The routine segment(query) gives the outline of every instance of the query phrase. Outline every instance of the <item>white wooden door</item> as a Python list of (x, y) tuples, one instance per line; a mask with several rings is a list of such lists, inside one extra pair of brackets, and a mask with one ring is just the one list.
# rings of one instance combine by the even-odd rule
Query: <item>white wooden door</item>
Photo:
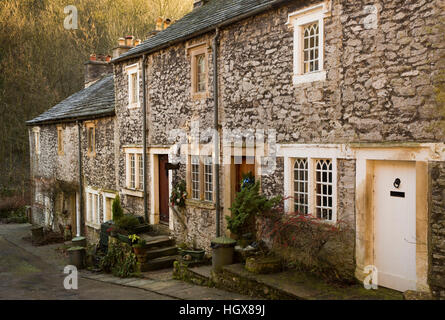
[[(376, 161), (374, 175), (374, 245), (375, 265), (378, 271), (378, 285), (401, 291), (410, 290), (416, 290), (416, 176), (415, 163), (407, 161)], [(397, 178), (400, 182), (399, 187), (394, 186)]]

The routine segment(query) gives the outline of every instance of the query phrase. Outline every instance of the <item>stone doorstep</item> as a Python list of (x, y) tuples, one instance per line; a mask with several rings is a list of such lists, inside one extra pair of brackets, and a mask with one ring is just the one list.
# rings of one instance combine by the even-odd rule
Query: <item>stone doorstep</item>
[(201, 266), (190, 268), (188, 270), (193, 273), (208, 280), (211, 278), (211, 274), (212, 266), (206, 265), (202, 265), (204, 266)]
[[(243, 264), (234, 264), (223, 267), (223, 271), (230, 275), (244, 279), (255, 285), (259, 284), (276, 291), (283, 293), (283, 296), (289, 296), (299, 300), (312, 300), (316, 299), (321, 300), (356, 299), (371, 299), (375, 300), (386, 299), (403, 299), (402, 294), (393, 290), (382, 288), (378, 290), (367, 290), (358, 286), (351, 286), (343, 288), (333, 286), (319, 279), (309, 276), (303, 275), (293, 271), (288, 271), (271, 274), (254, 274), (249, 272), (245, 269)], [(211, 266), (203, 266), (188, 269), (188, 271), (194, 274), (207, 279), (211, 279)]]

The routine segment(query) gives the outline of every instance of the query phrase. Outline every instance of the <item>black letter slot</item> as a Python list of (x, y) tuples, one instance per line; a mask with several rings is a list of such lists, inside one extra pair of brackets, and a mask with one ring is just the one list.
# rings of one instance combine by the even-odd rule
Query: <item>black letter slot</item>
[(390, 196), (395, 197), (405, 198), (405, 192), (394, 191), (390, 191)]

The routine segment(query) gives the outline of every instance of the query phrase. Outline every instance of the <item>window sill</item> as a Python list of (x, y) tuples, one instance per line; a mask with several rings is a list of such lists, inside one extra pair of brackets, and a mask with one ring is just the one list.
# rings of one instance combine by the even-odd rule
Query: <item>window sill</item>
[(99, 230), (100, 230), (100, 224), (95, 223), (91, 222), (85, 222), (85, 225), (94, 229)]
[(141, 197), (142, 199), (143, 195), (143, 191), (140, 191), (135, 189), (131, 189), (123, 188), (122, 191), (122, 193), (128, 195), (137, 197)]
[(293, 78), (293, 84), (296, 85), (305, 83), (309, 83), (317, 81), (325, 81), (326, 79), (326, 71), (318, 71), (320, 72), (316, 72), (299, 75), (294, 75)]
[(140, 108), (140, 104), (138, 103), (132, 103), (134, 104), (129, 104), (128, 107), (128, 109), (135, 109)]
[(186, 199), (186, 205), (187, 205), (198, 208), (204, 209), (213, 210), (216, 208), (215, 203), (207, 201), (201, 200), (190, 199)]
[(198, 92), (192, 93), (191, 97), (193, 101), (194, 100), (201, 100), (206, 99), (210, 97), (210, 93), (207, 91), (203, 92)]

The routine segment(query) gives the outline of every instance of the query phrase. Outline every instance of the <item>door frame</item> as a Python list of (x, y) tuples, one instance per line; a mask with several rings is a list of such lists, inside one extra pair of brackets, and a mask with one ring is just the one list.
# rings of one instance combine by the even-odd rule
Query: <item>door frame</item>
[[(150, 217), (149, 219), (151, 224), (160, 224), (159, 203), (159, 155), (168, 155), (171, 147), (153, 147), (149, 148), (150, 170), (151, 181), (150, 186)], [(173, 222), (173, 213), (171, 208), (169, 206), (169, 229), (173, 230), (174, 227)], [(169, 174), (168, 180), (169, 190), (172, 191), (172, 174)], [(147, 180), (150, 181), (150, 179)]]
[(414, 161), (416, 173), (416, 236), (417, 240), (416, 247), (416, 271), (417, 281), (416, 285), (418, 291), (429, 291), (429, 287), (427, 282), (428, 272), (428, 212), (429, 208), (428, 203), (429, 186), (428, 179), (428, 161), (429, 157), (425, 149), (421, 147), (365, 147), (354, 149), (356, 156), (356, 272), (356, 276), (359, 280), (363, 280), (367, 276), (364, 272), (364, 268), (369, 265), (374, 265), (375, 252), (374, 249), (375, 237), (374, 222), (374, 201), (373, 186), (375, 161)]

